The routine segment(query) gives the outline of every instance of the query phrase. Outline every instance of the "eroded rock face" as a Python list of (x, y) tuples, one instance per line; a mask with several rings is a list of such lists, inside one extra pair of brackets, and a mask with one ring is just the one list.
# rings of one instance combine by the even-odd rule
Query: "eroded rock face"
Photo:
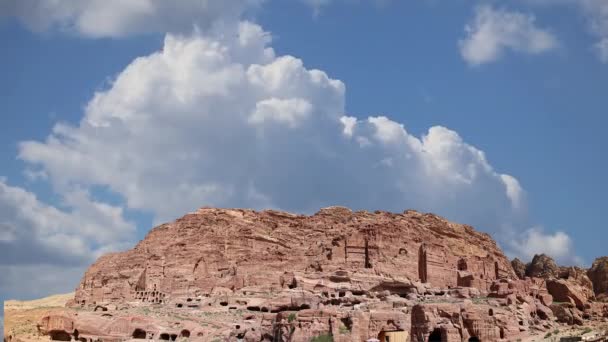
[(552, 277), (557, 277), (559, 273), (559, 268), (555, 262), (552, 258), (544, 254), (534, 256), (532, 261), (526, 267), (526, 276), (531, 277), (545, 278)]
[[(51, 314), (39, 324), (40, 332), (60, 340), (117, 342), (129, 339), (215, 341), (275, 341), (308, 342), (316, 336), (327, 335), (337, 342), (362, 341), (375, 338), (385, 341), (469, 341), (503, 341), (525, 338), (531, 332), (553, 331), (556, 319), (565, 324), (577, 324), (585, 318), (603, 319), (608, 313), (607, 306), (588, 304), (586, 278), (580, 269), (554, 269), (551, 259), (541, 255), (524, 271), (523, 262), (516, 263), (518, 275), (492, 239), (468, 226), (452, 223), (434, 215), (408, 211), (401, 214), (382, 212), (353, 212), (343, 207), (330, 207), (308, 216), (280, 212), (205, 208), (155, 228), (133, 250), (102, 256), (85, 274), (65, 314)], [(547, 286), (551, 282), (551, 289), (569, 302), (556, 304)], [(544, 278), (524, 276), (529, 271)]]
[[(442, 288), (464, 286), (488, 290), (493, 280), (504, 277), (514, 277), (513, 269), (494, 241), (486, 234), (477, 232), (468, 226), (451, 223), (437, 216), (408, 211), (403, 214), (356, 212), (338, 206), (319, 211), (313, 217), (274, 211), (203, 209), (175, 221), (155, 228), (131, 251), (103, 256), (88, 270), (77, 289), (75, 299), (77, 305), (87, 305), (96, 302), (140, 301), (150, 303), (165, 303), (178, 296), (192, 296), (207, 295), (219, 287), (233, 292), (252, 287), (282, 288), (292, 286), (319, 291), (334, 291), (343, 282), (362, 290), (387, 290), (406, 293), (410, 282), (419, 280)], [(394, 286), (384, 280), (395, 278), (404, 279), (404, 285)], [(325, 279), (324, 284), (309, 280), (311, 274), (314, 279)], [(290, 280), (285, 280), (284, 272), (290, 270)]]
[(589, 295), (591, 295), (586, 288), (577, 285), (573, 282), (563, 279), (548, 279), (546, 283), (547, 290), (553, 297), (555, 301), (570, 303), (577, 307), (579, 310), (583, 310), (585, 305), (590, 299)]
[(524, 279), (526, 275), (526, 266), (520, 259), (516, 258), (511, 261), (511, 265), (514, 270), (515, 273), (519, 279)]
[(608, 256), (605, 257), (597, 258), (592, 265), (592, 267), (588, 270), (587, 274), (591, 281), (592, 282), (594, 291), (599, 300), (608, 301)]

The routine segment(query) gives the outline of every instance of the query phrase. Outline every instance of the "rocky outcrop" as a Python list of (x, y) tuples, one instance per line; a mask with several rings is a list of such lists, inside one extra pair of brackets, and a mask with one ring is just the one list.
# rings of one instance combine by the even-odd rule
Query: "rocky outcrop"
[(383, 341), (501, 341), (522, 339), (533, 333), (553, 331), (557, 321), (573, 325), (587, 319), (603, 319), (608, 308), (589, 302), (589, 280), (581, 269), (559, 269), (547, 255), (536, 256), (528, 267), (517, 261), (509, 262), (492, 238), (465, 225), (455, 224), (435, 215), (408, 211), (401, 213), (354, 211), (340, 207), (329, 207), (309, 216), (273, 211), (205, 208), (155, 228), (133, 250), (103, 256), (86, 272), (66, 313), (50, 314), (39, 323), (40, 332), (57, 340), (118, 342), (130, 339), (146, 339), (158, 341), (278, 341), (307, 342), (320, 335), (337, 342), (364, 341), (377, 338)]
[(526, 266), (526, 270), (525, 275), (529, 277), (546, 278), (553, 277), (557, 277), (559, 273), (559, 268), (555, 262), (552, 258), (544, 254), (534, 256), (532, 261)]
[(592, 267), (588, 270), (587, 274), (591, 281), (593, 285), (593, 289), (598, 299), (599, 300), (608, 302), (608, 257), (604, 257), (598, 258), (593, 262)]
[(526, 266), (520, 259), (516, 258), (511, 261), (511, 265), (514, 270), (515, 273), (519, 279), (524, 279), (526, 275)]
[(590, 299), (587, 289), (565, 279), (548, 279), (546, 282), (547, 291), (553, 296), (554, 301), (560, 302), (571, 303), (580, 310), (584, 309), (585, 305)]
[[(349, 289), (369, 291), (373, 289), (405, 293), (410, 285), (395, 288), (386, 285), (385, 279), (397, 278), (426, 283), (443, 288), (463, 286), (487, 290), (495, 279), (515, 276), (511, 265), (492, 239), (486, 234), (477, 232), (468, 226), (451, 223), (437, 216), (410, 211), (399, 214), (384, 212), (353, 212), (345, 208), (331, 206), (312, 216), (296, 215), (284, 212), (243, 210), (203, 209), (153, 229), (132, 251), (107, 255), (99, 259), (86, 273), (77, 289), (75, 299), (77, 305), (91, 305), (97, 302), (138, 301), (157, 304), (171, 302), (177, 297), (207, 295), (217, 288), (226, 288), (233, 292), (251, 287), (280, 288), (292, 286), (309, 290), (334, 292), (347, 283)], [(285, 281), (284, 274), (288, 269), (291, 275), (289, 281)], [(323, 285), (318, 285), (319, 279), (323, 279)]]

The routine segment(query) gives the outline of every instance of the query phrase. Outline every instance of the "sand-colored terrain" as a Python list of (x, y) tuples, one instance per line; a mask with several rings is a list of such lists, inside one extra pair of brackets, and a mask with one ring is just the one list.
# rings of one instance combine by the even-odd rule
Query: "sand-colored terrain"
[(40, 336), (37, 332), (37, 325), (45, 314), (50, 312), (63, 310), (67, 301), (74, 298), (74, 292), (69, 294), (55, 295), (40, 299), (28, 301), (23, 301), (9, 300), (4, 303), (4, 334), (5, 338), (11, 337), (15, 340), (24, 341), (47, 341), (49, 336)]

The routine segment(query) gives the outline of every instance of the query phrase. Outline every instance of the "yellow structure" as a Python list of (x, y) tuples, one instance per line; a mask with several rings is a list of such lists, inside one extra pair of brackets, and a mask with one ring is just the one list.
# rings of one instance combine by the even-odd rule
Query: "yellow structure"
[(378, 339), (382, 342), (408, 342), (409, 338), (407, 332), (405, 331), (383, 331), (379, 334)]

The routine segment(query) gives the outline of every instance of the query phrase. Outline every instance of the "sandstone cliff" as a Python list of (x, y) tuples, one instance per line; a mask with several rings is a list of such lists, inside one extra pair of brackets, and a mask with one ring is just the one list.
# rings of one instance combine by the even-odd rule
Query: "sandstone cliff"
[[(120, 342), (132, 339), (163, 341), (259, 341), (306, 342), (322, 340), (338, 342), (378, 340), (384, 341), (509, 341), (544, 335), (564, 325), (596, 324), (608, 319), (608, 304), (595, 303), (591, 282), (584, 270), (577, 268), (559, 268), (548, 256), (537, 256), (527, 267), (514, 260), (518, 275), (491, 237), (468, 226), (452, 223), (436, 215), (407, 211), (403, 213), (353, 211), (340, 207), (330, 207), (310, 216), (290, 214), (285, 212), (203, 208), (172, 222), (155, 227), (133, 250), (104, 256), (88, 269), (67, 309), (44, 316), (38, 324), (39, 334), (50, 336), (52, 340), (91, 342)], [(602, 281), (602, 263), (589, 275)]]
[(307, 287), (331, 287), (347, 278), (354, 278), (350, 286), (354, 289), (367, 290), (373, 287), (389, 287), (392, 280), (420, 281), (440, 287), (472, 286), (487, 290), (493, 280), (504, 277), (515, 278), (511, 265), (491, 237), (468, 226), (451, 223), (435, 215), (408, 211), (402, 214), (383, 212), (353, 212), (345, 208), (331, 206), (311, 216), (296, 215), (277, 211), (259, 211), (237, 209), (201, 209), (175, 221), (155, 228), (131, 251), (103, 256), (87, 271), (76, 293), (76, 304), (138, 300), (160, 303), (178, 295), (201, 295), (223, 288), (233, 291), (251, 286), (280, 288), (300, 277)]

